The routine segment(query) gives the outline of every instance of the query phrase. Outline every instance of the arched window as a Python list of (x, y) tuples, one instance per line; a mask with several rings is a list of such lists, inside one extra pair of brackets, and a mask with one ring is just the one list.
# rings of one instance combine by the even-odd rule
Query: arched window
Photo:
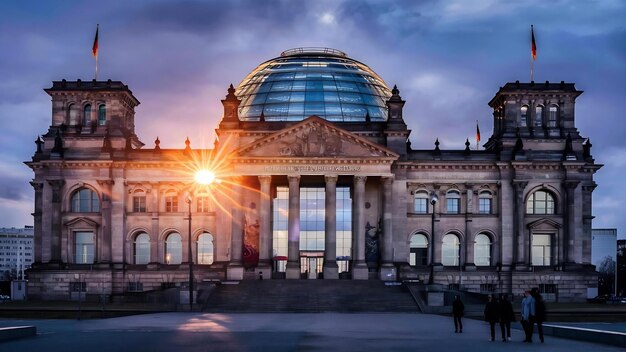
[(558, 109), (556, 105), (553, 105), (549, 107), (548, 126), (552, 128), (557, 127), (557, 115)]
[(73, 193), (71, 199), (71, 212), (100, 212), (99, 199), (97, 195), (93, 190), (88, 188), (80, 188)]
[(150, 236), (144, 232), (137, 235), (134, 242), (133, 248), (134, 260), (134, 264), (148, 264), (150, 261)]
[(525, 105), (521, 107), (521, 111), (519, 125), (521, 127), (526, 127), (527, 125), (528, 110), (528, 106)]
[(106, 108), (105, 104), (101, 104), (98, 108), (98, 125), (100, 126), (104, 126), (106, 123)]
[(415, 193), (414, 204), (414, 212), (420, 214), (424, 214), (428, 213), (428, 202), (429, 194), (425, 191), (419, 191)]
[(555, 214), (555, 203), (553, 195), (547, 191), (541, 190), (535, 192), (531, 194), (527, 201), (527, 214)]
[(535, 107), (535, 113), (534, 126), (536, 127), (540, 127), (542, 126), (543, 116), (543, 106), (539, 105)]
[(165, 264), (182, 264), (182, 241), (180, 233), (170, 233), (166, 239), (165, 246)]
[(209, 233), (203, 233), (198, 237), (197, 248), (197, 264), (212, 264), (214, 260), (214, 253), (213, 236)]
[(67, 109), (68, 120), (68, 124), (70, 125), (74, 125), (78, 124), (78, 115), (75, 104), (70, 104)]
[(449, 214), (456, 214), (460, 213), (460, 192), (456, 190), (449, 190), (446, 194), (446, 212)]
[(491, 192), (487, 191), (481, 191), (479, 194), (479, 214), (491, 214), (492, 212), (492, 196)]
[(411, 236), (410, 243), (410, 254), (409, 261), (411, 266), (420, 266), (427, 265), (428, 255), (428, 241), (427, 237), (423, 234), (415, 234)]
[(92, 105), (88, 104), (84, 106), (83, 123), (84, 126), (86, 126), (90, 125), (91, 121), (91, 106)]
[(445, 266), (459, 266), (459, 258), (460, 242), (458, 236), (452, 234), (448, 234), (443, 237), (442, 244), (442, 264)]
[(478, 234), (475, 239), (474, 248), (474, 264), (477, 266), (491, 266), (491, 241), (488, 235), (482, 234)]

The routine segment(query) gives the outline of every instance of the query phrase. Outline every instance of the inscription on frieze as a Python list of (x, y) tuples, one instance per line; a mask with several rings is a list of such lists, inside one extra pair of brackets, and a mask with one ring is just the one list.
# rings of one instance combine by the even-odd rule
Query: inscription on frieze
[(270, 165), (264, 167), (264, 171), (271, 172), (337, 172), (356, 172), (361, 171), (361, 166), (337, 165), (296, 165), (292, 166), (288, 165)]

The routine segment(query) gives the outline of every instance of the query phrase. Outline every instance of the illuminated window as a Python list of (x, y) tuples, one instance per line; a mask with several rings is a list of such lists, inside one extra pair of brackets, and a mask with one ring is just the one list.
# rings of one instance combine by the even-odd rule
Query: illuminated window
[(535, 113), (534, 126), (536, 127), (540, 127), (542, 126), (543, 118), (543, 107), (539, 105), (535, 107)]
[(134, 264), (148, 264), (150, 261), (150, 239), (148, 233), (139, 233), (135, 238), (133, 246)]
[(202, 196), (197, 198), (197, 212), (204, 213), (210, 212), (210, 198), (207, 196)]
[(459, 266), (459, 255), (460, 243), (459, 239), (456, 235), (452, 234), (448, 234), (443, 237), (442, 242), (442, 264), (445, 266)]
[(95, 241), (93, 232), (74, 232), (75, 248), (75, 263), (80, 264), (92, 264), (94, 261), (94, 247)]
[(203, 233), (198, 237), (197, 248), (197, 264), (212, 264), (214, 261), (214, 253), (213, 236), (209, 233)]
[(420, 266), (427, 265), (428, 251), (428, 241), (427, 237), (423, 234), (415, 234), (411, 236), (410, 243), (410, 251), (409, 264), (412, 266)]
[(86, 188), (80, 188), (74, 192), (71, 198), (71, 212), (100, 212), (99, 199), (97, 195), (93, 190)]
[(165, 244), (165, 264), (182, 264), (182, 242), (181, 235), (177, 233), (171, 233), (167, 238)]
[(526, 210), (527, 214), (555, 214), (555, 203), (553, 195), (547, 191), (540, 190), (535, 192), (531, 194), (527, 201)]
[(557, 127), (557, 110), (558, 112), (557, 106), (553, 106), (550, 106), (549, 110), (548, 123), (548, 127), (555, 128), (553, 127)]
[(528, 110), (528, 106), (522, 106), (521, 109), (521, 111), (519, 125), (521, 127), (525, 127), (527, 126)]
[(474, 248), (474, 264), (477, 266), (487, 266), (491, 265), (491, 243), (490, 239), (487, 235), (483, 234), (478, 234), (475, 239)]
[(532, 266), (547, 266), (551, 265), (551, 235), (547, 234), (532, 234)]

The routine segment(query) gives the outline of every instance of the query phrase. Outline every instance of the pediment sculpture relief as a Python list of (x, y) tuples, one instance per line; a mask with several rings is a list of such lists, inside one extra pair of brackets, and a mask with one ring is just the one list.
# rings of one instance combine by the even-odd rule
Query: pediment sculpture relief
[(290, 138), (283, 140), (280, 149), (281, 156), (294, 156), (303, 157), (326, 156), (335, 156), (341, 154), (342, 144), (341, 137), (335, 134), (329, 133), (329, 131), (321, 126), (310, 125), (312, 126), (307, 126)]

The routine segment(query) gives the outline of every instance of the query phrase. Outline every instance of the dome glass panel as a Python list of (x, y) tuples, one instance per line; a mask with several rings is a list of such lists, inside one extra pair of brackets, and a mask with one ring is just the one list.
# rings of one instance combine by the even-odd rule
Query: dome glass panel
[(262, 113), (266, 121), (300, 121), (312, 115), (316, 115), (331, 121), (365, 121), (368, 113), (372, 121), (384, 121), (388, 118), (386, 102), (391, 96), (391, 91), (383, 80), (366, 65), (350, 58), (344, 53), (337, 50), (325, 48), (298, 48), (283, 52), (280, 57), (275, 58), (261, 64), (241, 81), (235, 93), (241, 101), (239, 115), (241, 121), (259, 121)]

